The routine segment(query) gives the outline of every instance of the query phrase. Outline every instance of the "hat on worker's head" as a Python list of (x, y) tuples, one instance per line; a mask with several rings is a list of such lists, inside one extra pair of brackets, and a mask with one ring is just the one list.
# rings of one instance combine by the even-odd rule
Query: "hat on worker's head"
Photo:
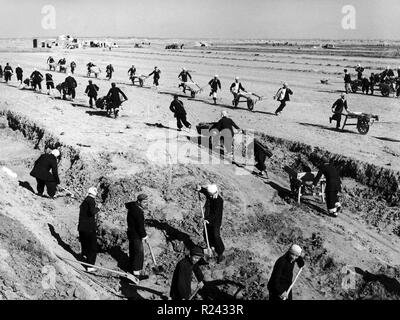
[(69, 72), (68, 71), (67, 76), (71, 76), (71, 73)]
[(302, 250), (300, 246), (296, 244), (293, 244), (289, 249), (289, 253), (296, 255), (296, 256), (300, 256), (302, 252)]
[(341, 97), (345, 97), (347, 95), (345, 93), (341, 93)]
[(211, 184), (207, 186), (207, 192), (211, 195), (213, 195), (217, 193), (218, 192), (218, 188), (216, 184)]
[[(218, 75), (213, 76), (216, 78), (218, 78)], [(399, 68), (400, 68), (400, 67), (399, 66)]]
[(37, 71), (37, 69), (38, 68), (34, 67), (34, 71)]
[(56, 158), (60, 156), (60, 151), (57, 149), (55, 149), (51, 151), (51, 154), (55, 156)]
[(90, 196), (96, 197), (97, 193), (97, 188), (95, 187), (90, 187), (88, 190), (87, 195)]
[(202, 248), (198, 246), (193, 246), (195, 247), (191, 248), (190, 252), (190, 256), (196, 256), (203, 257), (204, 255), (203, 249)]
[(390, 66), (388, 66), (387, 65), (386, 70), (389, 70), (390, 68)]
[(183, 69), (181, 70), (186, 71), (186, 68), (184, 67), (181, 68)]
[(237, 76), (236, 75), (235, 80), (239, 80), (239, 77)]
[(111, 86), (114, 87), (116, 86), (116, 83), (112, 82), (114, 83), (111, 83)]
[(142, 193), (143, 194), (139, 194), (137, 198), (138, 201), (142, 201), (148, 199), (148, 196), (146, 194)]
[(283, 86), (286, 87), (288, 86), (288, 83), (287, 82), (283, 82)]
[(221, 117), (227, 117), (228, 115), (227, 110), (226, 112), (225, 110), (221, 112)]

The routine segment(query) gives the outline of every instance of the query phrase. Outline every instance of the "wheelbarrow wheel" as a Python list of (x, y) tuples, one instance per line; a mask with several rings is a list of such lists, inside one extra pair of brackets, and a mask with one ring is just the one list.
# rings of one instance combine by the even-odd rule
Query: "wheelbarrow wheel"
[(364, 135), (368, 133), (370, 125), (368, 120), (364, 118), (360, 118), (357, 123), (357, 128), (359, 133)]
[(191, 98), (195, 98), (196, 93), (194, 92), (196, 91), (191, 91)]
[(139, 79), (139, 83), (140, 87), (143, 87), (143, 79)]
[(390, 86), (387, 84), (382, 84), (380, 89), (382, 96), (386, 96), (385, 97), (389, 96), (390, 92)]
[(254, 108), (255, 103), (252, 99), (248, 99), (247, 102), (247, 106), (250, 111), (252, 111)]
[(357, 82), (353, 82), (351, 85), (352, 92), (355, 93), (356, 93), (358, 89), (358, 85)]

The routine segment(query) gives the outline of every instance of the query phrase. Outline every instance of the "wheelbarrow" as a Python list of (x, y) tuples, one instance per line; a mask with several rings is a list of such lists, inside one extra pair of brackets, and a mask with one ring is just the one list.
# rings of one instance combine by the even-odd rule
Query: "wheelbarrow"
[(135, 85), (135, 81), (138, 80), (140, 88), (141, 87), (143, 87), (144, 83), (144, 82), (147, 78), (147, 76), (146, 75), (142, 75), (138, 76), (134, 75), (130, 77), (130, 81), (131, 80), (133, 85)]
[(308, 195), (316, 196), (320, 196), (323, 203), (325, 202), (325, 193), (326, 181), (325, 177), (321, 177), (319, 184), (319, 190), (315, 190), (313, 187), (313, 181), (318, 172), (298, 172), (288, 166), (286, 166), (282, 169), (289, 174), (290, 184), (290, 188), (293, 194), (293, 195), (297, 197), (297, 202), (300, 203), (301, 201), (301, 197)]
[(182, 81), (179, 85), (180, 88), (181, 86), (185, 94), (187, 92), (185, 91), (190, 91), (191, 98), (195, 98), (196, 94), (200, 93), (203, 89), (204, 88), (199, 87), (199, 85), (197, 83), (193, 82), (184, 82)]
[(237, 107), (239, 103), (245, 102), (247, 105), (247, 107), (251, 112), (254, 108), (255, 104), (259, 101), (263, 100), (263, 97), (251, 92), (241, 92), (237, 93), (233, 93), (234, 99), (232, 100), (232, 104), (235, 108)]
[[(342, 128), (342, 131), (346, 125), (349, 126), (356, 126), (359, 133), (364, 135), (368, 133), (370, 127), (374, 122), (375, 120), (379, 122), (379, 116), (377, 115), (370, 114), (359, 112), (350, 112), (346, 114), (341, 114), (346, 117), (345, 118)], [(349, 118), (350, 119), (356, 119), (356, 123), (348, 123)]]

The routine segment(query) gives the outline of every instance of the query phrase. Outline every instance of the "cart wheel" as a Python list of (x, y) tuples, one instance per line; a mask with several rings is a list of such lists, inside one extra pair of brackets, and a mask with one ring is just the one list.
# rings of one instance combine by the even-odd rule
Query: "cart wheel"
[(252, 99), (248, 99), (247, 102), (247, 106), (250, 111), (252, 111), (254, 108), (255, 103)]
[(140, 87), (143, 87), (143, 80), (141, 79), (139, 79), (139, 83)]
[(352, 92), (355, 93), (357, 92), (358, 88), (358, 84), (355, 82), (354, 81), (351, 85)]
[(381, 84), (381, 87), (380, 88), (382, 96), (386, 96), (385, 97), (389, 96), (390, 92), (390, 86), (387, 84)]
[(195, 98), (196, 93), (193, 91), (191, 91), (191, 98)]
[(360, 118), (357, 123), (357, 128), (359, 133), (365, 135), (363, 134), (367, 134), (369, 130), (369, 122), (368, 120), (364, 118)]

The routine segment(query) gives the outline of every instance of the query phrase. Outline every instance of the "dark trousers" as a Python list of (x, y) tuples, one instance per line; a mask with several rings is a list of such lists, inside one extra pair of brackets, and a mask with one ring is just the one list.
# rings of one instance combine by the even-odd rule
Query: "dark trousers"
[(93, 104), (93, 99), (95, 103), (97, 100), (97, 96), (89, 96), (89, 104), (92, 108)]
[(334, 120), (338, 123), (336, 123), (336, 128), (339, 129), (341, 124), (341, 114), (337, 113), (336, 113), (332, 116), (332, 120)]
[(365, 92), (367, 95), (369, 92), (369, 90), (370, 86), (368, 85), (364, 85), (363, 84), (362, 89), (363, 94)]
[(65, 100), (65, 94), (67, 94), (71, 96), (73, 100), (75, 97), (75, 93), (76, 95), (75, 88), (71, 87), (70, 87), (68, 88), (67, 88), (66, 92), (64, 92), (63, 100), (64, 98)]
[(74, 74), (74, 72), (75, 68), (73, 67), (71, 67), (71, 73)]
[[(272, 301), (283, 301), (280, 297), (280, 295), (270, 290), (269, 291), (269, 300)], [(292, 290), (291, 290), (288, 296), (288, 299), (286, 300), (293, 300), (292, 294)]]
[(81, 253), (83, 261), (84, 262), (94, 265), (96, 261), (97, 253), (97, 241), (96, 232), (94, 231), (90, 232), (84, 231), (79, 231), (79, 239), (81, 243), (81, 249), (82, 249)]
[[(179, 130), (180, 129), (185, 125), (185, 127), (189, 127), (192, 125), (187, 121), (186, 116), (186, 114), (182, 115), (176, 115), (177, 122), (177, 126)], [(183, 126), (182, 124), (183, 122)]]
[(52, 182), (43, 180), (38, 178), (36, 178), (37, 184), (37, 190), (38, 194), (42, 195), (44, 191), (45, 186), (46, 186), (48, 195), (51, 197), (52, 197), (55, 195), (57, 186), (56, 182)]
[(36, 91), (37, 86), (39, 89), (40, 91), (42, 89), (41, 84), (41, 82), (39, 82), (33, 81), (33, 86)]
[[(220, 227), (215, 227), (211, 225), (211, 226), (207, 224), (207, 231), (210, 247), (214, 247), (217, 254), (220, 255), (225, 251), (225, 247), (220, 234)], [(205, 232), (204, 230), (204, 238), (206, 242)]]
[(286, 102), (287, 101), (283, 100), (279, 102), (281, 103), (280, 104), (279, 106), (276, 110), (275, 113), (281, 112), (285, 107), (286, 106)]
[(6, 83), (7, 82), (11, 80), (11, 73), (9, 72), (5, 72), (4, 74), (5, 78)]
[(334, 209), (335, 207), (335, 203), (338, 202), (338, 191), (328, 191), (326, 192), (325, 193), (327, 206), (328, 212), (329, 210), (330, 209)]
[(373, 95), (374, 91), (374, 84), (372, 84), (371, 83), (370, 88), (371, 95)]
[(54, 89), (54, 82), (46, 82), (46, 87), (48, 90), (53, 89)]
[(129, 257), (130, 267), (132, 271), (139, 271), (143, 269), (144, 259), (144, 250), (143, 243), (141, 239), (129, 239)]
[(160, 85), (159, 84), (159, 79), (157, 78), (153, 78), (153, 84), (156, 86)]
[(17, 74), (17, 81), (23, 81), (23, 75), (21, 74)]

